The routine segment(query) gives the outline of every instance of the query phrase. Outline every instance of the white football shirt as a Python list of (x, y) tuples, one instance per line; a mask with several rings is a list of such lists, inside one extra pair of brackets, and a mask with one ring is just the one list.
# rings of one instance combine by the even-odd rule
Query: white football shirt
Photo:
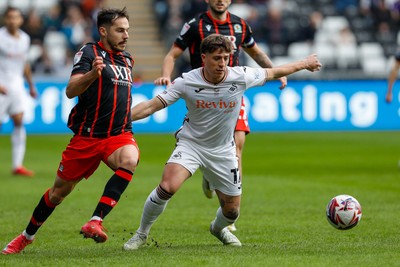
[(241, 106), (241, 101), (244, 91), (251, 87), (260, 86), (264, 84), (266, 74), (264, 69), (238, 66), (236, 67), (227, 67), (227, 75), (223, 81), (218, 84), (212, 84), (205, 79), (202, 72), (203, 68), (199, 68), (183, 74), (182, 77), (177, 78), (164, 92), (159, 95), (165, 102), (169, 106), (181, 98), (185, 100), (188, 111), (181, 129), (176, 138), (189, 140), (198, 144), (204, 147), (213, 148), (225, 145), (233, 141), (234, 130)]
[(10, 94), (17, 93), (24, 90), (24, 70), (25, 64), (27, 60), (30, 43), (30, 36), (21, 30), (19, 32), (19, 37), (17, 38), (9, 34), (9, 33), (5, 27), (1, 27), (0, 32), (0, 84), (6, 87)]

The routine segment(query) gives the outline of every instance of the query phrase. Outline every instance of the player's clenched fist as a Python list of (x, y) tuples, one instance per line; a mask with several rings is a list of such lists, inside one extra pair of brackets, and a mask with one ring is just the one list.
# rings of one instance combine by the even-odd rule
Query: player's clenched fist
[(155, 86), (156, 85), (168, 85), (166, 86), (170, 85), (171, 81), (170, 82), (170, 78), (166, 77), (160, 77), (158, 78), (154, 81)]
[(96, 72), (97, 72), (98, 77), (99, 76), (101, 76), (101, 73), (103, 69), (106, 65), (103, 62), (103, 58), (99, 56), (96, 56), (94, 60), (93, 61), (92, 66), (92, 70)]
[(317, 71), (319, 71), (321, 69), (322, 65), (319, 60), (316, 54), (312, 54), (310, 55), (304, 59), (305, 66), (305, 70), (306, 69), (312, 72)]

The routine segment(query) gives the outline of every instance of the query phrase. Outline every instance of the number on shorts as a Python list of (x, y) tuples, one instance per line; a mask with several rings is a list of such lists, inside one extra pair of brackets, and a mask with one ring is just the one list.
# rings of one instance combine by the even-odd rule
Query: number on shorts
[(234, 179), (234, 184), (239, 184), (237, 183), (241, 181), (240, 180), (239, 169), (237, 168), (235, 169), (231, 169), (231, 173), (233, 173)]

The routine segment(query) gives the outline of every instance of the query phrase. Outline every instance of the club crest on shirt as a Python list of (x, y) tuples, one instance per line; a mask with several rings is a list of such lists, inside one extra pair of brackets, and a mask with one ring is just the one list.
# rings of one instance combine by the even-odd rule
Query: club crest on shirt
[(74, 58), (73, 63), (74, 61), (74, 65), (78, 63), (80, 61), (83, 54), (83, 53), (82, 51), (78, 51), (75, 55)]
[(237, 87), (236, 83), (232, 83), (232, 85), (229, 89), (228, 92), (232, 93), (236, 91)]
[(187, 23), (185, 23), (182, 28), (180, 34), (180, 35), (184, 35), (190, 28), (190, 25)]
[(242, 26), (239, 24), (235, 24), (234, 27), (234, 32), (237, 33), (242, 33)]

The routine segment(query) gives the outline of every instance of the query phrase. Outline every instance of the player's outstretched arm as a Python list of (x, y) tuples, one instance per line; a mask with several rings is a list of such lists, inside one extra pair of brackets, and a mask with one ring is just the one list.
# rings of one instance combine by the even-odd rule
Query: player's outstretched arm
[[(267, 68), (272, 68), (273, 64), (271, 60), (266, 53), (265, 53), (260, 49), (256, 43), (250, 48), (243, 48), (243, 49), (260, 67)], [(284, 89), (287, 85), (287, 77), (280, 77), (279, 80), (281, 84), (280, 89)]]
[(267, 68), (265, 69), (267, 73), (266, 81), (277, 79), (281, 77), (287, 76), (294, 73), (305, 69), (312, 72), (321, 70), (322, 64), (320, 63), (316, 54), (312, 54), (302, 60), (271, 68)]
[(166, 107), (166, 106), (161, 100), (158, 96), (157, 96), (152, 99), (147, 101), (141, 102), (133, 107), (131, 110), (131, 117), (132, 121), (140, 120), (141, 119), (145, 118), (162, 109)]
[(165, 57), (163, 62), (162, 71), (162, 76), (156, 79), (154, 82), (155, 85), (170, 85), (171, 81), (171, 76), (174, 69), (176, 59), (180, 57), (182, 55), (183, 51), (182, 49), (175, 45), (172, 45), (171, 49), (170, 50)]

